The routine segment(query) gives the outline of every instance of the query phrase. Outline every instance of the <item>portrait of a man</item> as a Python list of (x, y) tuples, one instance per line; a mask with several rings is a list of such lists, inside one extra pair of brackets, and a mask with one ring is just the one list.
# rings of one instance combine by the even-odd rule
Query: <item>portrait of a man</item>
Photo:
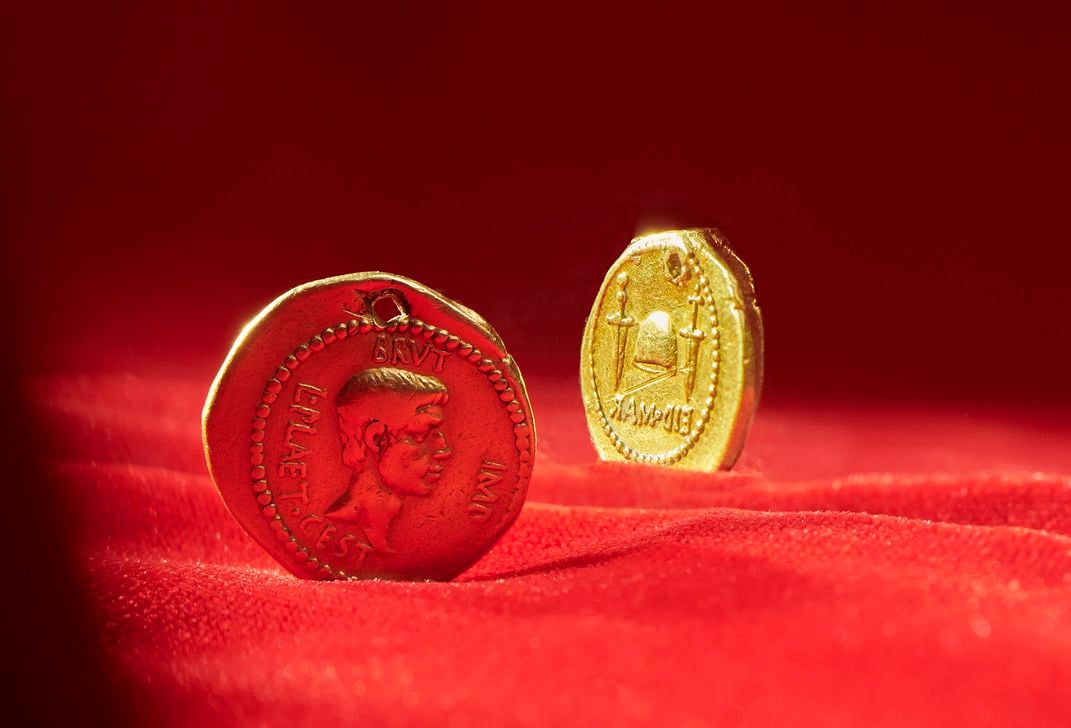
[(360, 528), (373, 552), (392, 553), (388, 540), (391, 523), (401, 510), (405, 497), (429, 495), (442, 473), (443, 463), (451, 454), (440, 427), (443, 421), (443, 410), (448, 400), (448, 389), (439, 379), (394, 368), (384, 367), (364, 370), (349, 379), (336, 398), (342, 461), (354, 472), (347, 488), (324, 515), (335, 522)]

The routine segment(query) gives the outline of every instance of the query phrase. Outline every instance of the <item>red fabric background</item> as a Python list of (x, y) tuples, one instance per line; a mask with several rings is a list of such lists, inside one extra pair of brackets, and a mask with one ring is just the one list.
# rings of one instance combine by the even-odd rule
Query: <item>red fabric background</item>
[(76, 513), (77, 563), (88, 584), (110, 678), (132, 718), (153, 724), (489, 724), (1059, 725), (1071, 722), (1071, 476), (1070, 428), (1071, 418), (1008, 413), (967, 416), (956, 410), (767, 407), (758, 420), (744, 461), (730, 474), (698, 475), (592, 464), (574, 381), (536, 380), (531, 386), (545, 435), (529, 501), (518, 522), (485, 558), (454, 583), (321, 583), (296, 580), (247, 538), (222, 506), (202, 463), (197, 421), (204, 381), (101, 376), (40, 379), (34, 387), (43, 411), (69, 441), (54, 473)]
[[(12, 333), (0, 373), (19, 396), (7, 403), (6, 532), (9, 548), (5, 683), (39, 722), (295, 724), (362, 723), (1067, 725), (1071, 650), (1071, 402), (1066, 181), (1071, 158), (1066, 7), (779, 3), (630, 10), (438, 7), (187, 3), (37, 4), (0, 17), (8, 114), (2, 307)], [(529, 378), (542, 441), (529, 500), (518, 523), (487, 557), (454, 584), (314, 584), (290, 578), (239, 531), (213, 491), (199, 450), (198, 415), (209, 382), (239, 326), (275, 295), (307, 279), (372, 268), (406, 274), (470, 305), (494, 323)], [(752, 268), (767, 326), (767, 392), (742, 462), (732, 473), (697, 475), (596, 465), (587, 442), (575, 374), (582, 324), (606, 267), (637, 231), (716, 223)]]

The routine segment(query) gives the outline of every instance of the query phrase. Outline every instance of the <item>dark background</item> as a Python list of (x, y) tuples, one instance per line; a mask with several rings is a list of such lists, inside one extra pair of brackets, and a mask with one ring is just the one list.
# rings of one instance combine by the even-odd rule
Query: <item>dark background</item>
[(1071, 398), (1067, 317), (1069, 128), (1067, 12), (1020, 6), (837, 3), (832, 5), (744, 3), (697, 12), (658, 2), (646, 11), (501, 5), (497, 10), (426, 3), (321, 3), (33, 5), (3, 22), (9, 149), (9, 292), (29, 338), (17, 352), (33, 370), (124, 370), (209, 378), (241, 324), (275, 296), (302, 281), (377, 268), (413, 277), (469, 304), (493, 322), (527, 372), (573, 375), (584, 319), (607, 267), (634, 234), (661, 227), (718, 225), (752, 269), (768, 327), (768, 398), (923, 399), (1060, 402)]

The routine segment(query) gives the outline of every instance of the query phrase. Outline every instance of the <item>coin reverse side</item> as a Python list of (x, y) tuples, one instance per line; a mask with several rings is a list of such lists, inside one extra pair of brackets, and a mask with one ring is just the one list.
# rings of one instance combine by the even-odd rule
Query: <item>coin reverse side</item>
[(601, 459), (631, 461), (705, 471), (732, 467), (740, 454), (761, 392), (763, 330), (750, 273), (714, 229), (695, 229), (652, 234), (635, 239), (608, 271), (586, 324), (581, 352), (581, 384), (590, 437)]
[(225, 503), (249, 534), (295, 575), (314, 578), (450, 579), (475, 562), (515, 520), (525, 500), (535, 447), (534, 423), (522, 376), (496, 332), (475, 312), (418, 283), (396, 275), (376, 272), (341, 276), (305, 284), (281, 296), (257, 316), (240, 334), (210, 390), (203, 415), (203, 436), (208, 467)]

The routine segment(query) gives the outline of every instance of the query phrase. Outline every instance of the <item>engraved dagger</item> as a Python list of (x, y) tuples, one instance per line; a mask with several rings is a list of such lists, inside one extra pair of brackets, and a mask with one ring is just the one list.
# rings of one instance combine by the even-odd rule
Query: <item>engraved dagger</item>
[(700, 344), (706, 334), (698, 328), (698, 309), (703, 300), (697, 285), (696, 294), (688, 297), (688, 301), (693, 305), (691, 320), (691, 326), (682, 327), (678, 332), (686, 341), (686, 350), (687, 372), (685, 383), (685, 398), (690, 399), (695, 387)]
[(628, 272), (622, 272), (617, 276), (618, 290), (616, 297), (620, 307), (619, 311), (609, 314), (606, 318), (607, 323), (615, 327), (615, 333), (614, 337), (615, 349), (614, 379), (613, 383), (615, 394), (619, 389), (620, 383), (623, 375), (629, 328), (635, 325), (636, 321), (625, 312), (628, 298), (627, 289), (629, 282)]

